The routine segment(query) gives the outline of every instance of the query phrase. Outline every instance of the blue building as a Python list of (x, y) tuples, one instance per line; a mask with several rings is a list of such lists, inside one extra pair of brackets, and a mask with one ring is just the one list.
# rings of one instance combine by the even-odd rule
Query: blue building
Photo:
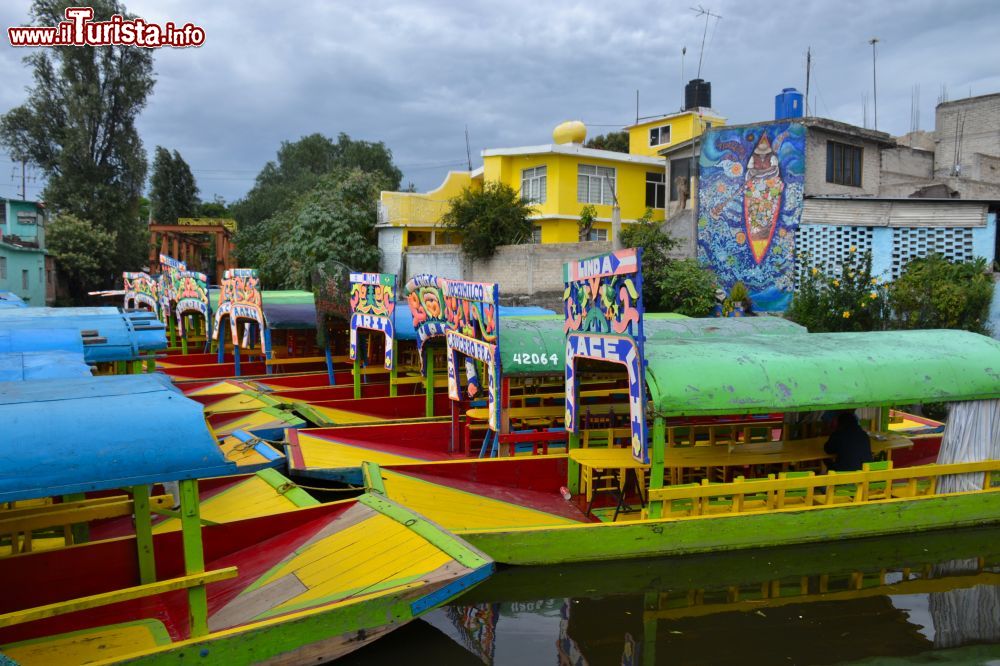
[(30, 306), (43, 306), (54, 300), (54, 266), (45, 249), (45, 226), (46, 216), (43, 206), (37, 202), (1, 198), (3, 216), (0, 220), (0, 291), (8, 291), (17, 295)]

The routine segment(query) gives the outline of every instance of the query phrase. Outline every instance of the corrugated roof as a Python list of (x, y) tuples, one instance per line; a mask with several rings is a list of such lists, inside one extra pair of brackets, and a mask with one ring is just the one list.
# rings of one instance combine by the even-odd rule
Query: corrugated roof
[(801, 223), (806, 224), (840, 226), (905, 227), (984, 227), (986, 223), (988, 204), (955, 200), (919, 200), (860, 198), (805, 198)]
[(707, 339), (685, 338), (647, 342), (645, 349), (647, 364), (647, 382), (655, 411), (663, 415), (726, 414), (825, 410), (870, 405), (901, 405), (931, 401), (938, 402), (1000, 398), (1000, 341), (964, 331), (930, 330), (862, 333), (817, 333), (804, 336), (755, 336)]

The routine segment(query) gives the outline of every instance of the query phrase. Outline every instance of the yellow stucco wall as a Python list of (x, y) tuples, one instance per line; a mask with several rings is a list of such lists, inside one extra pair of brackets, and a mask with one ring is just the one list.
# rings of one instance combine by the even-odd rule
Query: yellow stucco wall
[[(658, 151), (675, 144), (680, 143), (699, 135), (709, 126), (714, 127), (725, 125), (725, 118), (706, 114), (699, 117), (695, 112), (685, 112), (675, 115), (654, 119), (629, 127), (629, 148), (630, 154), (643, 155), (654, 157), (658, 155)], [(670, 125), (670, 141), (656, 146), (649, 146), (649, 129), (665, 125)]]
[[(537, 224), (541, 226), (543, 243), (574, 242), (579, 241), (578, 220), (585, 203), (578, 202), (578, 165), (583, 164), (614, 168), (616, 172), (616, 192), (623, 222), (633, 221), (641, 217), (645, 212), (646, 172), (663, 172), (664, 167), (660, 165), (631, 163), (608, 159), (556, 153), (542, 153), (533, 155), (491, 156), (484, 157), (484, 179), (488, 181), (498, 180), (520, 191), (522, 170), (544, 165), (546, 169), (547, 192), (545, 203), (535, 204)], [(594, 228), (610, 229), (612, 205), (593, 204), (599, 221)], [(663, 209), (653, 209), (653, 220), (663, 220)]]

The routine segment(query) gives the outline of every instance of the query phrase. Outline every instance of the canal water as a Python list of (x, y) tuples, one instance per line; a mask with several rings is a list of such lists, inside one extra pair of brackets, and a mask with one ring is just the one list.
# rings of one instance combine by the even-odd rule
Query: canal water
[(1000, 665), (1000, 529), (978, 529), (685, 557), (596, 564), (503, 569), (452, 605), (435, 611), (352, 655), (338, 664), (426, 664), (567, 665), (736, 664), (943, 663)]

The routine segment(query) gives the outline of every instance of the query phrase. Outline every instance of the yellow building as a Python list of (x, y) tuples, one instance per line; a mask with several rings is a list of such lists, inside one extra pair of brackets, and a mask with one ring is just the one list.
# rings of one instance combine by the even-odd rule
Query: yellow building
[[(452, 244), (456, 239), (441, 229), (440, 218), (448, 210), (448, 201), (467, 187), (481, 187), (486, 180), (506, 183), (534, 204), (534, 243), (565, 243), (586, 240), (603, 241), (612, 240), (612, 220), (616, 205), (622, 224), (633, 223), (651, 209), (653, 220), (662, 221), (670, 192), (666, 181), (665, 162), (656, 152), (673, 143), (684, 141), (714, 125), (724, 124), (725, 119), (709, 109), (698, 108), (653, 119), (628, 127), (630, 153), (585, 148), (586, 128), (579, 120), (563, 123), (554, 130), (552, 144), (482, 150), (483, 167), (470, 172), (450, 172), (440, 187), (428, 193), (382, 192), (379, 215), (380, 237), (383, 230), (395, 237), (391, 244), (405, 252), (408, 247)], [(590, 229), (581, 229), (579, 223), (581, 212), (586, 205), (593, 205), (597, 220)], [(394, 250), (387, 245), (383, 251)]]

